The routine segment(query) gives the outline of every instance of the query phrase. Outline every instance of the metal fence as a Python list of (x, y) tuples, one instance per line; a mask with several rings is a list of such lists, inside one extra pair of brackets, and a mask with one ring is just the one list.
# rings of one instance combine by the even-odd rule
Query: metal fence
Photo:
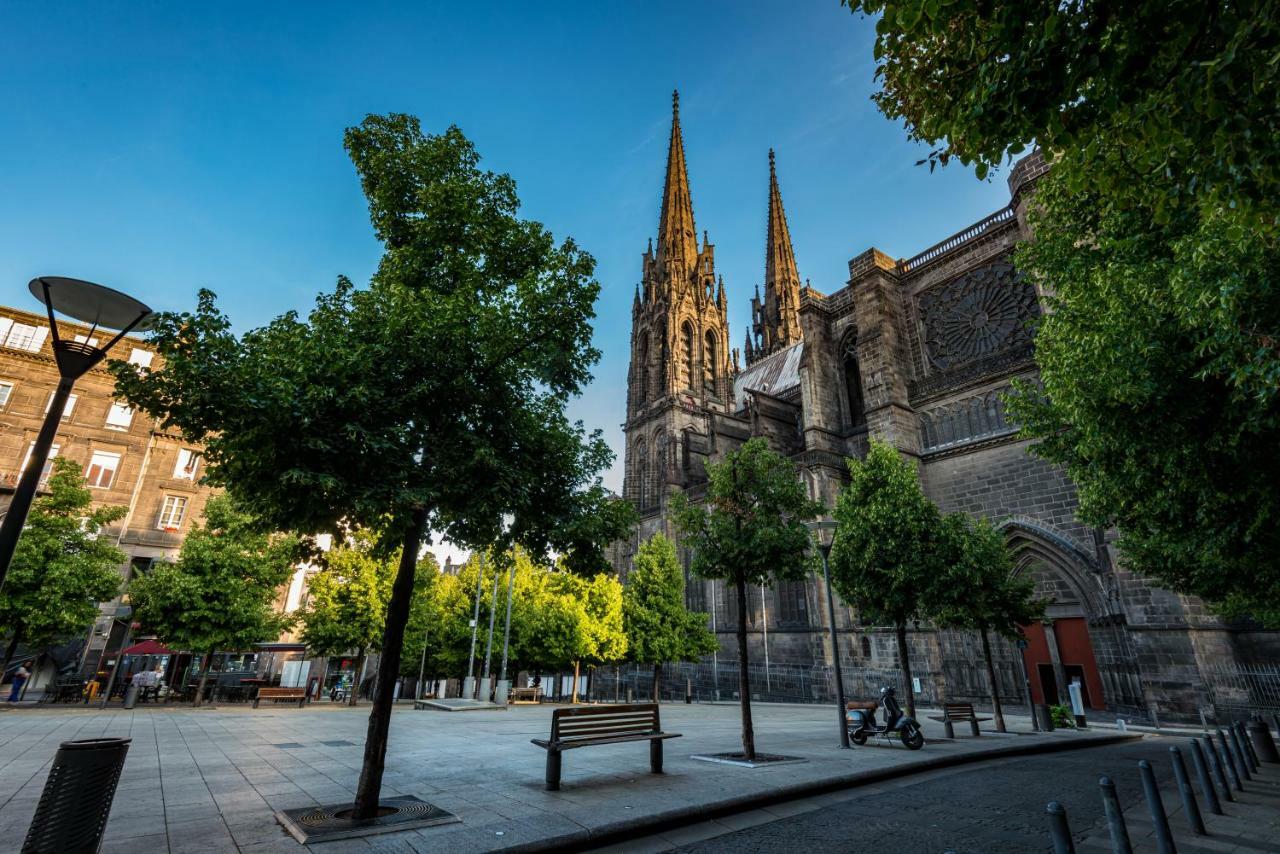
[(1250, 711), (1280, 711), (1280, 665), (1270, 664), (1237, 665), (1225, 664), (1202, 667), (1201, 671), (1210, 704), (1218, 718), (1228, 720), (1240, 717)]

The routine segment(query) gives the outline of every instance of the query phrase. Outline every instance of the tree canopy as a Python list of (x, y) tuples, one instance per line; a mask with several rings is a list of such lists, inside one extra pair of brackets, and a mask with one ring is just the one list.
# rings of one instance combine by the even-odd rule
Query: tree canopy
[(45, 645), (70, 632), (79, 632), (98, 615), (98, 603), (112, 599), (118, 592), (121, 584), (120, 566), (127, 557), (100, 531), (126, 514), (126, 507), (108, 506), (91, 509), (93, 497), (79, 465), (65, 457), (55, 457), (46, 493), (37, 498), (18, 542), (12, 564), (0, 590), (0, 632), (10, 637), (0, 668), (3, 674), (18, 644)]
[(793, 463), (770, 449), (765, 439), (757, 436), (726, 455), (722, 462), (707, 464), (708, 484), (704, 503), (694, 505), (683, 492), (673, 496), (671, 514), (682, 543), (692, 550), (691, 568), (699, 577), (723, 579), (737, 591), (737, 641), (739, 660), (739, 691), (742, 710), (744, 757), (754, 758), (755, 748), (750, 706), (749, 660), (746, 637), (747, 586), (803, 577), (812, 568), (809, 550), (809, 532), (804, 523), (819, 514), (822, 506), (808, 498)]
[(654, 666), (653, 702), (659, 702), (661, 665), (668, 662), (693, 661), (718, 649), (718, 640), (708, 628), (709, 614), (687, 611), (685, 603), (685, 578), (673, 543), (661, 533), (657, 533), (639, 546), (623, 590), (623, 611), (625, 630), (629, 645), (628, 657), (633, 661)]
[(1073, 160), (1073, 184), (1087, 182), (1110, 191), (1104, 202), (1147, 196), (1158, 215), (1194, 196), (1211, 205), (1253, 208), (1261, 225), (1276, 227), (1275, 187), (1280, 180), (1280, 118), (1275, 94), (1280, 88), (1280, 17), (1269, 0), (1172, 0), (1162, 3), (1100, 4), (1096, 3), (986, 2), (979, 0), (841, 0), (854, 11), (878, 16), (874, 53), (882, 88), (874, 100), (888, 117), (904, 120), (912, 138), (940, 147), (933, 156), (973, 165), (980, 179), (1005, 158), (1039, 145), (1051, 156)]
[(600, 436), (567, 419), (564, 406), (584, 385), (599, 354), (591, 345), (593, 305), (599, 291), (592, 258), (568, 238), (558, 244), (540, 223), (521, 218), (514, 180), (482, 169), (476, 149), (457, 127), (428, 135), (414, 116), (371, 115), (345, 134), (345, 148), (355, 165), (384, 254), (367, 289), (341, 277), (304, 319), (292, 311), (238, 337), (210, 291), (201, 292), (195, 311), (159, 316), (150, 335), (161, 362), (153, 370), (113, 362), (121, 396), (206, 447), (208, 481), (225, 487), (268, 526), (314, 535), (350, 526), (380, 531), (403, 550), (391, 596), (355, 816), (371, 818), (377, 808), (392, 700), (412, 594), (416, 554), (428, 527), (463, 545), (486, 546), (497, 541), (504, 515), (514, 519), (508, 538), (539, 554), (560, 545), (612, 454)]

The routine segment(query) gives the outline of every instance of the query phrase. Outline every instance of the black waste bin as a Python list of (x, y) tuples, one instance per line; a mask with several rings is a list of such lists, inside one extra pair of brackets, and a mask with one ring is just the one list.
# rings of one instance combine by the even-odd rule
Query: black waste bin
[(131, 738), (103, 738), (62, 742), (56, 755), (22, 849), (23, 854), (93, 854), (99, 847)]

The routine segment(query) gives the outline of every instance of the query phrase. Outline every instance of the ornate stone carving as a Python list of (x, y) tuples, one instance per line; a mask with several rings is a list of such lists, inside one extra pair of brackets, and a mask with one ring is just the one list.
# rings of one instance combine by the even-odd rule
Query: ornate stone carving
[(921, 444), (924, 451), (935, 451), (994, 436), (1013, 432), (1017, 428), (1008, 422), (1000, 396), (1011, 390), (1006, 386), (975, 396), (957, 401), (923, 412), (920, 416)]
[(929, 363), (936, 369), (945, 371), (955, 366), (1010, 349), (1023, 347), (1031, 342), (1031, 333), (1027, 323), (1040, 314), (1034, 289), (1018, 275), (1010, 263), (998, 262), (974, 270), (952, 282), (927, 292), (919, 298), (920, 315), (924, 326), (924, 342)]

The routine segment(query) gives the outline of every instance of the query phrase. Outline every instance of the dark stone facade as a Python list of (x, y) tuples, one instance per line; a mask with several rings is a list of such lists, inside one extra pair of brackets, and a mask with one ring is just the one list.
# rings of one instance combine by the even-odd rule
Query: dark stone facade
[[(765, 302), (796, 314), (772, 319), (778, 329), (799, 329), (799, 340), (774, 338), (770, 347), (751, 347), (745, 370), (733, 356), (731, 395), (711, 371), (706, 389), (671, 387), (653, 399), (652, 386), (629, 394), (624, 494), (642, 509), (643, 520), (636, 538), (613, 548), (614, 563), (624, 576), (638, 542), (659, 530), (672, 534), (664, 514), (668, 496), (679, 489), (697, 497), (705, 485), (705, 466), (752, 436), (767, 436), (772, 446), (794, 459), (812, 496), (831, 506), (846, 479), (845, 458), (864, 456), (869, 436), (889, 442), (917, 463), (924, 490), (945, 511), (961, 510), (994, 521), (1018, 551), (1019, 570), (1034, 575), (1039, 594), (1052, 600), (1046, 624), (1032, 628), (1025, 660), (1036, 701), (1050, 698), (1074, 678), (1083, 680), (1091, 706), (1115, 712), (1195, 719), (1198, 710), (1211, 705), (1214, 670), (1241, 662), (1275, 661), (1277, 635), (1223, 625), (1198, 602), (1156, 588), (1124, 569), (1111, 533), (1090, 529), (1075, 519), (1076, 491), (1064, 472), (1032, 455), (1005, 416), (1000, 396), (1015, 379), (1036, 380), (1030, 322), (1042, 311), (1043, 296), (1013, 267), (1013, 247), (1028, 234), (1026, 207), (1036, 179), (1047, 169), (1038, 153), (1022, 160), (1010, 173), (1011, 204), (911, 259), (896, 260), (873, 248), (850, 259), (848, 282), (827, 296), (806, 285), (795, 300), (779, 290), (798, 282), (785, 225), (771, 153), (769, 255), (786, 261), (787, 277), (766, 273)], [(830, 646), (822, 581), (818, 579), (750, 592), (749, 625), (754, 694), (771, 699), (816, 700), (829, 696)], [(920, 626), (910, 633), (911, 660), (925, 700), (982, 698), (987, 689), (974, 637)], [(652, 329), (675, 327), (672, 309), (649, 295), (680, 292), (659, 278), (646, 254), (644, 292), (635, 307), (632, 377), (675, 376), (706, 358), (674, 335), (653, 344)], [(839, 606), (842, 660), (855, 685), (890, 678), (898, 655), (889, 630), (860, 624), (850, 608)], [(689, 679), (713, 679), (726, 697), (734, 690), (733, 594), (718, 584), (689, 578), (689, 605), (708, 612), (723, 644), (710, 665), (684, 669)], [(1018, 651), (1001, 641), (996, 650), (1002, 694), (1018, 699), (1023, 689)], [(692, 342), (729, 340), (721, 286), (702, 325), (685, 338)], [(677, 125), (672, 127), (682, 180), (688, 181)], [(675, 365), (655, 365), (654, 352), (675, 354)], [(691, 318), (703, 302), (689, 299)]]

